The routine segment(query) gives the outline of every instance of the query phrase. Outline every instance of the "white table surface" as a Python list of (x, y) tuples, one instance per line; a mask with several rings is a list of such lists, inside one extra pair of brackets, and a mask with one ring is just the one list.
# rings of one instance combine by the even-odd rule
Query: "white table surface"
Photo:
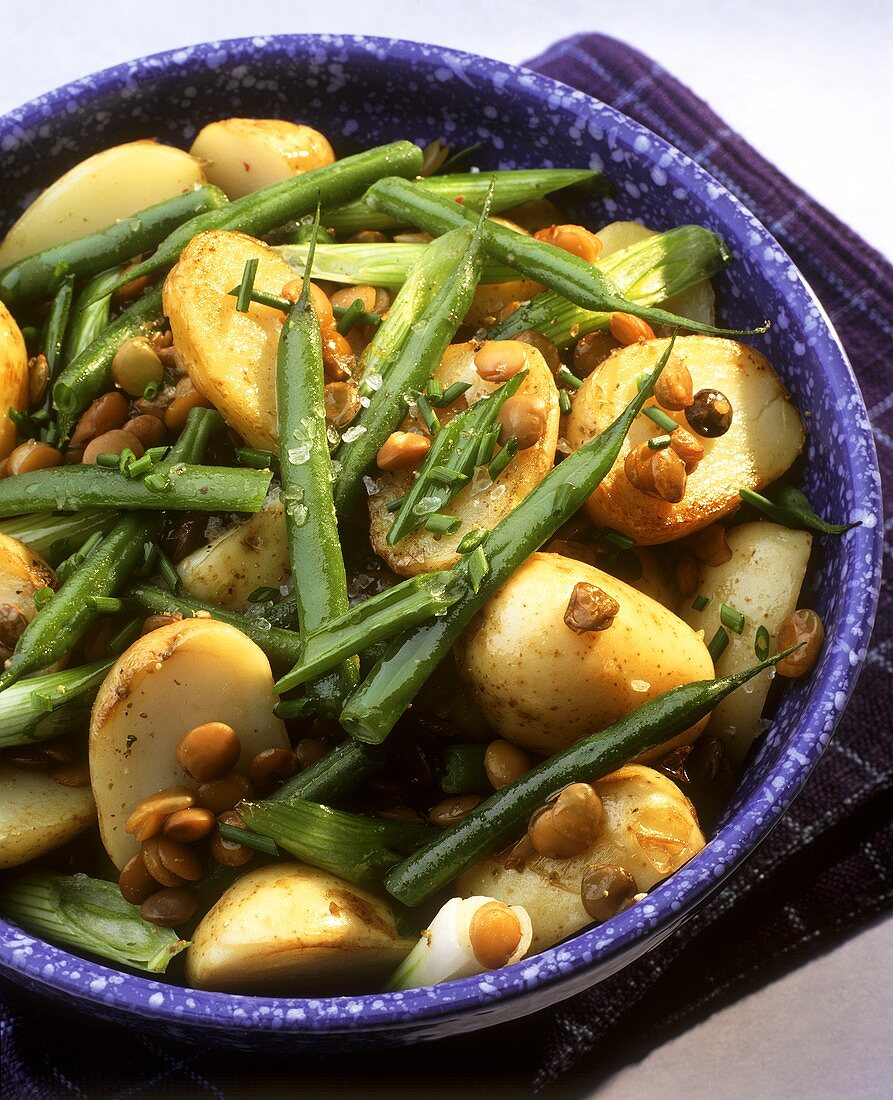
[[(0, 0), (3, 58), (0, 68), (0, 112), (73, 78), (128, 58), (206, 39), (278, 32), (348, 32), (399, 36), (454, 46), (515, 63), (532, 56), (560, 37), (594, 29), (632, 42), (686, 82), (773, 162), (887, 255), (893, 254), (890, 111), (893, 106), (893, 3), (886, 0), (624, 0), (606, 5), (583, 0), (445, 0), (341, 1), (333, 6), (296, 1), (262, 5), (241, 0), (48, 0), (28, 5), (19, 0)], [(887, 921), (733, 1005), (605, 1081), (580, 1082), (581, 1092), (599, 1100), (739, 1100), (834, 1100), (849, 1095), (871, 1100), (890, 1096), (893, 947), (893, 921)]]

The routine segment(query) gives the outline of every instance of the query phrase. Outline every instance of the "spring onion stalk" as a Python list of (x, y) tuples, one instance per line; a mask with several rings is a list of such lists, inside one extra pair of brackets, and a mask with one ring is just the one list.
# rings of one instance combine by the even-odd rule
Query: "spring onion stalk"
[(171, 960), (189, 945), (172, 930), (159, 927), (142, 919), (138, 907), (125, 901), (116, 883), (91, 878), (81, 874), (70, 876), (34, 870), (0, 884), (0, 910), (27, 932), (141, 971), (163, 973)]
[[(419, 187), (453, 201), (460, 199), (467, 208), (478, 211), (482, 208), (492, 181), (494, 185), (491, 208), (494, 214), (545, 196), (564, 187), (583, 187), (597, 197), (609, 194), (608, 180), (602, 173), (583, 169), (522, 169), (521, 170), (491, 171), (447, 174), (418, 181)], [(360, 200), (323, 213), (323, 225), (343, 237), (368, 229), (389, 230), (410, 224), (405, 221), (401, 222), (379, 212), (373, 212)]]
[(119, 518), (114, 513), (103, 510), (91, 511), (85, 510), (73, 514), (57, 515), (47, 512), (11, 517), (0, 521), (0, 532), (18, 540), (43, 557), (57, 563), (78, 549), (95, 533), (107, 533)]
[[(69, 363), (79, 356), (90, 344), (100, 336), (109, 323), (111, 304), (111, 288), (117, 280), (119, 269), (113, 268), (97, 275), (86, 283), (75, 304), (71, 323), (66, 341), (64, 360)], [(97, 298), (97, 294), (107, 290), (105, 296)], [(89, 298), (92, 304), (85, 304)]]
[(49, 370), (50, 383), (60, 371), (64, 343), (72, 309), (75, 278), (73, 274), (69, 274), (64, 277), (53, 298), (45, 325), (43, 343), (44, 353)]
[(468, 583), (468, 592), (444, 615), (398, 637), (350, 699), (341, 714), (340, 723), (354, 737), (374, 744), (384, 740), (409, 704), (485, 601), (581, 506), (613, 466), (628, 431), (669, 358), (675, 341), (670, 339), (647, 383), (606, 431), (563, 460), (488, 534), (474, 551), (462, 557), (450, 571), (453, 576)]
[(305, 862), (335, 874), (356, 885), (378, 887), (387, 871), (400, 862), (401, 854), (413, 851), (430, 839), (436, 830), (432, 826), (370, 818), (301, 799), (287, 802), (241, 802), (238, 811), (248, 828), (275, 841), (278, 847)]
[(742, 489), (738, 492), (742, 502), (749, 504), (775, 522), (794, 529), (807, 529), (822, 533), (839, 535), (856, 526), (860, 525), (861, 521), (847, 524), (838, 524), (827, 522), (815, 513), (810, 503), (802, 491), (792, 486), (783, 486), (773, 491), (774, 500), (748, 489)]
[[(645, 239), (610, 254), (595, 265), (612, 280), (620, 294), (645, 306), (655, 305), (718, 273), (730, 257), (721, 237), (699, 226), (682, 226)], [(553, 291), (545, 291), (492, 328), (487, 335), (494, 339), (507, 339), (524, 330), (535, 329), (551, 340), (560, 348), (567, 348), (584, 334), (609, 328), (610, 313), (583, 309)]]
[[(361, 244), (344, 244), (318, 245), (313, 261), (312, 278), (349, 285), (363, 285), (391, 288), (403, 285), (410, 272), (430, 246), (423, 243), (387, 243)], [(482, 268), (481, 283), (497, 283), (517, 279), (517, 273), (505, 265), (486, 259)], [(302, 272), (306, 264), (309, 246), (303, 244), (277, 246), (276, 250), (293, 269)]]
[(480, 858), (499, 849), (525, 828), (532, 814), (556, 792), (573, 781), (595, 782), (630, 760), (660, 747), (707, 715), (730, 693), (799, 647), (793, 647), (750, 668), (727, 677), (681, 685), (654, 698), (606, 728), (581, 739), (537, 765), (518, 780), (501, 789), (387, 875), (386, 890), (405, 905), (417, 905), (439, 891)]
[(57, 509), (71, 511), (96, 508), (131, 510), (228, 511), (256, 513), (262, 508), (272, 477), (272, 473), (243, 467), (235, 468), (168, 462), (156, 465), (151, 477), (159, 479), (147, 485), (145, 480), (128, 478), (117, 471), (93, 465), (70, 465), (24, 473), (0, 482), (0, 517), (14, 516), (26, 512)]
[[(465, 899), (455, 897), (446, 902), (426, 928), (415, 947), (397, 969), (385, 987), (386, 991), (414, 989), (469, 977), (519, 961), (525, 956), (532, 942), (532, 923), (526, 910), (521, 906), (508, 906), (489, 897), (476, 896)], [(486, 923), (480, 919), (479, 914), (497, 906), (505, 916), (512, 915), (501, 927), (502, 939), (488, 935)]]
[(447, 794), (490, 793), (492, 788), (485, 771), (484, 758), (487, 745), (480, 743), (444, 744), (438, 778), (441, 789)]
[(0, 748), (52, 739), (78, 728), (89, 716), (94, 698), (113, 661), (105, 660), (80, 667), (33, 677), (0, 693)]
[[(338, 472), (333, 491), (336, 510), (342, 515), (355, 501), (365, 472), (374, 462), (378, 451), (403, 418), (407, 405), (404, 394), (425, 386), (439, 363), (470, 305), (479, 280), (482, 262), (481, 244), (485, 217), (481, 215), (472, 234), (467, 229), (444, 235), (445, 246), (427, 249), (422, 261), (427, 277), (422, 276), (423, 284), (435, 277), (441, 284), (422, 310), (415, 308), (418, 297), (428, 298), (428, 293), (419, 294), (414, 279), (407, 282), (363, 356), (361, 385), (371, 387), (373, 372), (380, 381), (377, 389), (372, 388), (368, 403), (350, 427), (350, 441), (343, 440), (337, 452)], [(396, 346), (386, 362), (380, 360), (381, 352), (392, 348), (395, 331), (398, 337)], [(405, 309), (399, 302), (409, 292), (409, 308)], [(445, 272), (442, 264), (452, 256), (452, 262)]]

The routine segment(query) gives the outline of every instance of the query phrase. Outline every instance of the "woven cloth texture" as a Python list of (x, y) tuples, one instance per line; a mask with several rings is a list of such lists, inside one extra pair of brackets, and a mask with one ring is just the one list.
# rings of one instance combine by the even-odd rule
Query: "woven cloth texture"
[[(893, 897), (893, 830), (890, 789), (893, 784), (893, 596), (886, 579), (867, 668), (829, 750), (786, 817), (739, 874), (663, 945), (594, 989), (548, 1011), (485, 1032), (394, 1052), (313, 1061), (309, 1056), (253, 1056), (177, 1045), (80, 1017), (0, 982), (0, 1096), (5, 1100), (54, 1100), (58, 1097), (196, 1097), (351, 1096), (436, 1094), (575, 1095), (627, 1060), (641, 1055), (680, 1029), (828, 947), (890, 908)], [(893, 390), (887, 365), (893, 333), (893, 269), (883, 257), (773, 167), (684, 85), (635, 49), (602, 35), (579, 35), (556, 44), (528, 65), (617, 107), (686, 152), (741, 198), (779, 240), (817, 293), (848, 350), (873, 423), (884, 479), (893, 477)], [(884, 533), (893, 531), (893, 509), (888, 503)]]

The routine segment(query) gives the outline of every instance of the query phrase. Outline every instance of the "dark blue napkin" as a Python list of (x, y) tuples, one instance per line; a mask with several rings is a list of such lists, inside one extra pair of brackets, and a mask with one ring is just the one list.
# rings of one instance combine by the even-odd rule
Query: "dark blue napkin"
[[(893, 828), (890, 811), (893, 774), (893, 594), (885, 580), (869, 664), (829, 750), (792, 809), (744, 869), (672, 937), (647, 956), (589, 992), (544, 1013), (468, 1037), (316, 1065), (304, 1058), (239, 1055), (177, 1046), (78, 1017), (0, 983), (0, 1059), (3, 1100), (44, 1100), (67, 1096), (122, 1098), (333, 1096), (454, 1095), (526, 1095), (535, 1090), (572, 1094), (709, 1012), (829, 946), (890, 907), (893, 900)], [(884, 476), (893, 474), (893, 387), (888, 366), (893, 335), (893, 269), (879, 254), (776, 170), (681, 83), (639, 52), (602, 35), (583, 35), (560, 42), (529, 66), (613, 105), (683, 149), (745, 201), (788, 251), (822, 301), (850, 355), (873, 422)], [(893, 511), (888, 507), (884, 530), (893, 530)]]

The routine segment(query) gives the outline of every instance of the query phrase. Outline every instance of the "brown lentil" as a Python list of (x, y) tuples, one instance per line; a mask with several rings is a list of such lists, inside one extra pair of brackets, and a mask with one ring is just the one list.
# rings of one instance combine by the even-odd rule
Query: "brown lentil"
[(716, 438), (725, 434), (731, 426), (733, 415), (732, 407), (727, 397), (718, 390), (706, 388), (695, 393), (691, 403), (685, 411), (686, 420), (695, 433), (706, 438)]
[(484, 757), (484, 767), (488, 780), (495, 790), (500, 790), (521, 778), (531, 768), (531, 759), (525, 751), (511, 742), (498, 738), (488, 745)]
[(202, 806), (217, 814), (233, 809), (240, 801), (251, 796), (252, 790), (246, 778), (239, 773), (232, 772), (227, 776), (200, 784), (198, 791), (199, 800)]
[[(210, 851), (213, 858), (218, 862), (226, 866), (237, 867), (242, 865), (250, 860), (254, 852), (250, 847), (223, 838), (218, 829), (212, 835), (210, 845)], [(219, 824), (226, 824), (239, 828), (244, 827), (244, 823), (240, 815), (232, 811), (227, 811), (218, 816)]]
[(9, 477), (59, 466), (62, 462), (62, 455), (59, 450), (47, 443), (32, 439), (17, 446), (8, 456), (7, 467)]
[(167, 408), (165, 415), (165, 424), (168, 429), (175, 433), (181, 432), (192, 409), (201, 407), (208, 408), (213, 404), (199, 392), (190, 378), (186, 376), (178, 381), (175, 387), (174, 396)]
[(90, 773), (88, 764), (84, 762), (78, 763), (66, 763), (53, 768), (49, 773), (50, 778), (62, 786), (74, 788), (84, 788), (90, 786)]
[(331, 295), (330, 301), (333, 308), (350, 308), (356, 300), (360, 300), (364, 311), (371, 312), (375, 309), (376, 297), (376, 290), (372, 286), (364, 285), (342, 287)]
[(693, 385), (691, 375), (688, 369), (680, 359), (671, 358), (654, 385), (654, 396), (658, 404), (664, 408), (673, 411), (680, 411), (689, 407), (693, 399)]
[(584, 335), (575, 346), (573, 356), (573, 370), (579, 377), (584, 378), (593, 373), (618, 346), (618, 342), (609, 331), (597, 330)]
[(588, 915), (595, 921), (600, 923), (609, 919), (626, 907), (636, 894), (637, 888), (633, 876), (625, 869), (615, 864), (601, 863), (589, 867), (581, 878), (581, 901)]
[(95, 464), (97, 457), (101, 454), (119, 455), (127, 449), (131, 450), (136, 458), (140, 458), (144, 452), (144, 448), (139, 439), (132, 432), (116, 429), (93, 438), (85, 447), (82, 458), (82, 464)]
[(820, 617), (814, 610), (800, 609), (794, 611), (783, 619), (777, 631), (777, 650), (782, 651), (796, 645), (803, 645), (800, 649), (777, 663), (776, 668), (779, 675), (788, 678), (798, 678), (806, 674), (814, 667), (824, 642), (825, 634), (824, 626)]
[(602, 243), (598, 237), (581, 225), (571, 224), (551, 226), (537, 231), (534, 235), (537, 240), (543, 241), (570, 253), (590, 263), (595, 263), (602, 249)]
[(187, 844), (193, 843), (203, 839), (209, 835), (215, 827), (216, 821), (215, 815), (208, 809), (195, 806), (172, 813), (165, 821), (163, 827), (163, 835), (167, 838), (178, 843)]
[(655, 339), (654, 332), (647, 322), (633, 315), (622, 312), (613, 312), (610, 316), (609, 327), (612, 335), (621, 346), (628, 346), (641, 342)]
[(298, 771), (298, 762), (294, 753), (285, 748), (268, 748), (257, 753), (251, 761), (249, 768), (249, 777), (252, 784), (260, 794), (265, 795), (273, 792)]
[(158, 889), (158, 883), (149, 873), (143, 860), (142, 853), (138, 852), (125, 863), (119, 874), (118, 884), (122, 895), (128, 903), (140, 905), (148, 897)]
[(78, 449), (83, 447), (97, 436), (121, 427), (127, 419), (128, 406), (125, 397), (119, 391), (110, 391), (93, 401), (81, 417), (71, 438), (70, 448)]
[[(112, 295), (112, 302), (119, 305), (128, 302), (132, 301), (141, 295), (150, 284), (151, 278), (147, 275), (137, 278), (115, 290)], [(131, 264), (123, 270), (121, 274), (125, 275), (138, 265)]]
[(162, 627), (169, 625), (182, 619), (182, 614), (178, 612), (177, 613), (159, 614), (154, 614), (147, 617), (143, 622), (141, 627), (140, 636), (144, 636)]
[(160, 384), (163, 380), (163, 366), (154, 348), (148, 339), (140, 336), (131, 338), (123, 343), (114, 356), (111, 367), (111, 376), (114, 383), (125, 392), (135, 397), (140, 397), (151, 382)]
[(362, 230), (354, 234), (348, 238), (346, 243), (355, 243), (366, 244), (385, 243), (389, 240), (385, 234), (377, 230)]
[(550, 802), (534, 815), (528, 827), (527, 835), (535, 850), (546, 857), (561, 859), (573, 858), (584, 853), (594, 842), (602, 817), (602, 802), (592, 785), (584, 783), (574, 783), (566, 787)]
[(576, 634), (598, 632), (609, 629), (620, 609), (618, 601), (590, 582), (578, 582), (574, 587), (563, 617), (565, 625)]
[(558, 373), (562, 364), (557, 346), (547, 337), (536, 330), (528, 329), (515, 334), (513, 340), (534, 347), (540, 352), (553, 375)]
[(145, 842), (141, 849), (149, 873), (164, 885), (175, 886), (176, 882), (165, 881), (160, 872), (166, 872), (168, 876), (175, 876), (180, 880), (196, 881), (202, 876), (202, 863), (193, 850), (187, 846), (162, 836), (156, 836)]
[(513, 340), (495, 340), (485, 342), (475, 353), (473, 362), (479, 376), (487, 382), (505, 382), (522, 370), (527, 362), (523, 343)]
[(697, 591), (700, 581), (700, 568), (697, 558), (691, 553), (683, 551), (680, 555), (676, 563), (674, 578), (676, 586), (681, 595), (685, 597), (693, 595)]
[(42, 403), (47, 391), (50, 377), (49, 366), (45, 355), (41, 353), (30, 360), (28, 364), (29, 370), (29, 399), (31, 408), (35, 408)]
[(123, 430), (129, 432), (137, 438), (145, 449), (161, 446), (166, 440), (166, 432), (164, 424), (158, 417), (148, 413), (142, 413), (125, 422)]
[(184, 924), (192, 918), (198, 905), (198, 899), (192, 892), (184, 888), (159, 889), (143, 901), (139, 912), (143, 919), (160, 927), (176, 927)]
[(704, 448), (691, 434), (680, 427), (670, 434), (671, 448), (683, 462), (687, 474), (692, 473), (704, 456)]
[(359, 392), (356, 384), (349, 380), (329, 382), (324, 387), (325, 420), (336, 427), (344, 427), (350, 424), (358, 414), (361, 408)]
[(482, 800), (479, 795), (469, 794), (465, 795), (452, 796), (443, 800), (430, 809), (428, 813), (429, 824), (447, 827), (459, 821), (474, 809)]
[(506, 399), (498, 414), (499, 432), (499, 441), (502, 446), (511, 438), (515, 438), (519, 450), (526, 450), (538, 443), (542, 437), (546, 427), (546, 414), (541, 404), (529, 395), (519, 394)]
[(179, 765), (195, 779), (201, 782), (220, 778), (232, 769), (238, 761), (241, 754), (241, 744), (237, 734), (230, 726), (221, 722), (208, 722), (192, 728), (179, 741), (176, 751), (176, 759)]
[(385, 471), (391, 471), (419, 465), (424, 458), (431, 446), (431, 440), (419, 433), (398, 431), (393, 433), (387, 438), (377, 454), (376, 463), (379, 469)]
[(647, 495), (660, 498), (669, 503), (677, 503), (684, 498), (687, 477), (684, 464), (671, 448), (652, 450), (646, 442), (628, 451), (624, 463), (624, 471), (629, 481), (634, 487)]
[(495, 969), (505, 966), (517, 949), (521, 941), (522, 929), (518, 918), (505, 903), (498, 901), (491, 901), (480, 906), (474, 914), (469, 925), (469, 940), (474, 956), (480, 964), (488, 969)]
[(319, 762), (329, 751), (329, 747), (323, 740), (307, 737), (298, 741), (295, 747), (295, 757), (300, 768), (305, 769)]

